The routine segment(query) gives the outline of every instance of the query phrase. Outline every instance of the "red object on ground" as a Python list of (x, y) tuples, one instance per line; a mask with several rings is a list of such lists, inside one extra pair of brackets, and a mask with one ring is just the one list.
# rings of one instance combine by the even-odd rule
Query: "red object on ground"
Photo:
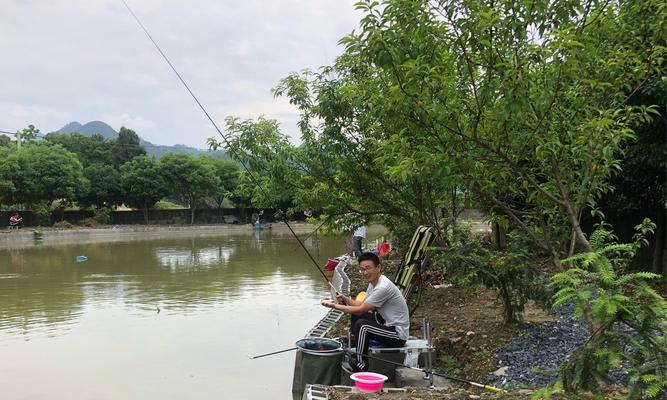
[(327, 263), (325, 264), (324, 269), (326, 271), (331, 271), (335, 270), (336, 266), (338, 265), (339, 261), (335, 259), (328, 259)]
[(391, 250), (391, 246), (386, 242), (381, 242), (383, 243), (378, 244), (378, 248), (379, 256), (383, 256), (387, 254)]

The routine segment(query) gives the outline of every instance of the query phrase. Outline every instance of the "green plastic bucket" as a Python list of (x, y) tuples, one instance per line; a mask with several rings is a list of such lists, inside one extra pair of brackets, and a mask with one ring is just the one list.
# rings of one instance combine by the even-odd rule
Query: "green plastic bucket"
[(343, 357), (343, 351), (342, 346), (339, 342), (332, 339), (324, 338), (315, 338), (311, 337), (300, 340), (296, 342), (297, 352), (295, 363), (293, 386), (292, 391), (298, 393), (303, 393), (306, 385), (311, 384), (318, 384), (331, 386), (340, 384), (341, 370), (341, 365)]

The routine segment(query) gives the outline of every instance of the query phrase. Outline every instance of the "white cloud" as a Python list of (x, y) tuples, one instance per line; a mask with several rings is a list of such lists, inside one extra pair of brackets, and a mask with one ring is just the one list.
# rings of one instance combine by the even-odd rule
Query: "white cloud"
[(117, 130), (119, 130), (121, 126), (127, 127), (139, 132), (153, 129), (156, 127), (156, 123), (154, 121), (145, 119), (141, 117), (134, 117), (127, 114), (116, 115), (112, 115), (106, 114), (107, 115), (102, 115), (101, 120), (106, 122)]
[[(142, 137), (156, 144), (182, 143), (203, 148), (212, 128), (200, 110), (121, 3), (116, 0), (71, 0), (25, 1), (0, 0), (0, 51), (4, 61), (0, 65), (0, 86), (3, 95), (0, 101), (0, 130), (14, 131), (33, 123), (46, 132), (58, 129), (74, 119), (82, 123), (93, 120), (103, 120), (117, 129), (122, 125), (132, 128)], [(359, 14), (353, 10), (353, 0), (277, 0), (268, 2), (263, 0), (195, 0), (188, 2), (173, 0), (127, 0), (130, 5), (218, 124), (223, 125), (225, 115), (255, 118), (259, 115), (279, 119), (284, 133), (296, 135), (297, 111), (283, 99), (274, 99), (270, 91), (281, 79), (291, 72), (332, 63), (341, 50), (335, 43), (358, 25)]]
[[(7, 118), (27, 119), (32, 118), (36, 119), (45, 118), (70, 118), (70, 115), (52, 108), (33, 106), (23, 104), (2, 102), (0, 105), (0, 115), (4, 115)], [(23, 128), (32, 123), (30, 122), (18, 128)]]

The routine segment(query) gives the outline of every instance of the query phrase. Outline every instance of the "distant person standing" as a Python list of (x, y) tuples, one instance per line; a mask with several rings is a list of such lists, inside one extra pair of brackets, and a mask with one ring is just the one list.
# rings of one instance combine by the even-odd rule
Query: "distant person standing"
[(366, 237), (366, 226), (361, 224), (354, 232), (352, 237), (353, 251), (353, 255), (355, 258), (359, 257), (362, 253), (363, 241)]

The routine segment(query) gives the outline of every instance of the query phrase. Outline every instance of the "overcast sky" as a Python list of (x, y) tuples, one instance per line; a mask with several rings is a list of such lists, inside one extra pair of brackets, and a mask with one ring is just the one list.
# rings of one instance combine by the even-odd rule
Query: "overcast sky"
[[(71, 121), (85, 122), (102, 120), (117, 130), (122, 126), (133, 129), (143, 138), (155, 144), (184, 144), (199, 148), (206, 148), (206, 138), (218, 134), (125, 8), (121, 0), (0, 0), (0, 130), (13, 132), (34, 123), (44, 133), (59, 129)], [(270, 91), (280, 79), (295, 71), (331, 64), (342, 51), (337, 41), (357, 27), (360, 16), (353, 8), (353, 0), (126, 0), (219, 126), (223, 129), (225, 116), (255, 118), (261, 115), (279, 120), (283, 133), (298, 137), (297, 110), (283, 98), (273, 98)]]

